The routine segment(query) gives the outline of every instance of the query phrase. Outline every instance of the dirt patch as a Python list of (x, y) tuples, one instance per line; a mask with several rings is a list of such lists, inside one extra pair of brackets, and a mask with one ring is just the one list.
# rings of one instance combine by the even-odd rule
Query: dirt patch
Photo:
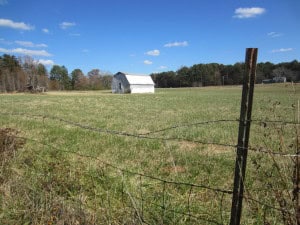
[(184, 167), (180, 166), (168, 166), (163, 168), (162, 167), (162, 171), (166, 173), (182, 173), (186, 172), (186, 169)]
[(151, 132), (150, 130), (144, 129), (139, 129), (137, 133), (140, 135), (145, 135)]
[(191, 142), (185, 141), (180, 141), (179, 143), (178, 141), (179, 149), (182, 150), (186, 151), (195, 149), (198, 145), (199, 147), (199, 144)]
[(205, 146), (207, 147), (203, 149), (204, 150), (200, 152), (203, 154), (208, 155), (216, 155), (223, 154), (231, 152), (233, 152), (234, 148), (230, 147), (217, 145), (211, 144)]
[(225, 146), (213, 144), (202, 144), (194, 143), (186, 141), (180, 141), (182, 142), (178, 142), (179, 149), (182, 151), (192, 151), (197, 149), (197, 152), (202, 155), (216, 155), (228, 153), (233, 151), (234, 149), (234, 148), (229, 146)]
[(18, 137), (17, 136), (20, 132), (15, 129), (11, 128), (0, 128), (0, 162), (4, 162), (10, 158), (13, 157), (17, 149), (21, 148), (25, 143), (25, 140)]

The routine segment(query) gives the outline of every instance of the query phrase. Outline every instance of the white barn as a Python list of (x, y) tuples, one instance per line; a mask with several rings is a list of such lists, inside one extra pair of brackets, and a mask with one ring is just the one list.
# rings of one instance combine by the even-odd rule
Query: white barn
[(113, 76), (112, 83), (112, 93), (154, 93), (154, 83), (151, 77), (146, 75), (133, 75), (120, 72), (118, 72)]

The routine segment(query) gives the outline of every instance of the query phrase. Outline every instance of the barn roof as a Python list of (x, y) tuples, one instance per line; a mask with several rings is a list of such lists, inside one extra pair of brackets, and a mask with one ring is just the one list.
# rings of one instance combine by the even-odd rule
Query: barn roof
[(154, 83), (151, 77), (152, 76), (144, 75), (137, 75), (129, 74), (120, 72), (116, 74), (124, 74), (127, 79), (130, 85), (131, 84), (143, 84), (154, 85)]

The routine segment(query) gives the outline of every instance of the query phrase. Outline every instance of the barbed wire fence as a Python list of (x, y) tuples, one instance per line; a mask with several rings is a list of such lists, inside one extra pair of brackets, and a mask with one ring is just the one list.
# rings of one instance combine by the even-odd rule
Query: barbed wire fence
[[(60, 148), (48, 143), (28, 137), (16, 136), (17, 138), (40, 145), (45, 146), (57, 152), (71, 154), (84, 158), (95, 161), (119, 176), (119, 186), (122, 187), (118, 189), (121, 201), (126, 209), (132, 210), (135, 223), (140, 224), (153, 224), (158, 223), (162, 224), (175, 223), (181, 221), (192, 224), (226, 224), (228, 213), (228, 203), (233, 193), (232, 190), (220, 187), (216, 187), (203, 184), (182, 182), (174, 180), (169, 180), (143, 173), (129, 170), (113, 163), (105, 161), (96, 156), (80, 153), (76, 151), (68, 150)], [(161, 141), (184, 141), (204, 145), (216, 145), (222, 147), (229, 147), (232, 151), (236, 151), (237, 145), (228, 144), (213, 142), (208, 142), (204, 140), (194, 140), (174, 137), (152, 136), (153, 135), (167, 130), (178, 129), (182, 127), (202, 126), (219, 123), (238, 123), (240, 120), (225, 120), (203, 121), (194, 123), (175, 125), (161, 129), (145, 133), (137, 134), (99, 128), (75, 122), (62, 118), (46, 115), (34, 114), (1, 112), (0, 115), (25, 117), (31, 119), (44, 121), (47, 120), (53, 120), (82, 129), (92, 132), (102, 133), (110, 135), (122, 136), (140, 139), (156, 140)], [(250, 204), (256, 204), (265, 209), (278, 212), (288, 218), (295, 218), (296, 214), (291, 207), (284, 205), (267, 203), (252, 196), (252, 192), (260, 192), (265, 190), (251, 190), (246, 188), (246, 192), (242, 197)], [(195, 195), (203, 192), (206, 193), (210, 192), (209, 196), (214, 198), (209, 201), (214, 202), (218, 199), (217, 203), (219, 210), (219, 215), (212, 214), (196, 206), (202, 203), (193, 200)], [(248, 147), (248, 150), (256, 154), (261, 154), (273, 157), (280, 157), (293, 159), (299, 156), (298, 154), (291, 154), (291, 152), (274, 151), (263, 147)], [(254, 120), (249, 122), (262, 126), (269, 124), (284, 126), (299, 126), (300, 123), (292, 121), (270, 121)], [(183, 191), (181, 201), (174, 203), (171, 198), (172, 194), (176, 189), (179, 193)], [(151, 186), (160, 187), (160, 191), (149, 197), (146, 189)], [(128, 178), (137, 180), (135, 190), (129, 190)], [(154, 208), (157, 210), (149, 221), (151, 212), (146, 211)], [(100, 179), (99, 177), (86, 174), (94, 180)], [(294, 190), (286, 189), (281, 191), (293, 192)]]
[[(69, 165), (64, 165), (61, 153), (74, 155), (78, 158), (82, 158), (94, 161), (97, 166), (93, 171), (80, 171), (77, 179), (90, 178), (92, 183), (87, 187), (79, 187), (77, 195), (87, 192), (86, 188), (96, 189), (101, 187), (101, 193), (94, 192), (93, 198), (96, 204), (87, 207), (101, 214), (104, 207), (107, 211), (107, 224), (112, 224), (114, 207), (123, 209), (123, 218), (115, 224), (228, 224), (231, 212), (230, 225), (240, 225), (243, 199), (247, 203), (246, 207), (250, 212), (245, 212), (248, 223), (271, 224), (281, 223), (287, 225), (300, 224), (300, 166), (299, 111), (298, 115), (298, 121), (264, 120), (251, 120), (252, 97), (243, 88), (243, 96), (241, 105), (251, 110), (242, 112), (240, 119), (203, 121), (192, 123), (180, 124), (142, 133), (131, 133), (94, 127), (55, 116), (36, 114), (0, 112), (1, 115), (9, 117), (14, 116), (25, 117), (31, 120), (41, 120), (44, 124), (45, 120), (55, 121), (84, 130), (108, 135), (166, 142), (172, 141), (193, 143), (199, 145), (211, 145), (228, 148), (237, 153), (234, 183), (232, 190), (227, 188), (198, 182), (192, 183), (175, 180), (167, 179), (154, 175), (136, 171), (121, 167), (115, 162), (106, 161), (97, 156), (87, 154), (70, 149), (66, 149), (28, 137), (14, 135), (15, 138), (41, 145), (53, 151), (52, 157), (57, 161), (61, 161), (60, 168), (67, 170)], [(222, 123), (239, 123), (239, 140), (237, 145), (197, 139), (167, 136), (162, 136), (164, 132), (182, 128), (196, 127)], [(279, 138), (278, 145), (269, 146), (263, 140), (264, 146), (248, 146), (250, 127), (251, 123), (264, 127), (271, 127)], [(246, 183), (246, 165), (248, 153), (252, 153), (251, 162), (258, 175)], [(290, 146), (286, 146), (283, 127), (292, 127), (294, 137)], [(254, 76), (246, 78), (254, 85)], [(80, 223), (88, 224), (84, 215)], [(251, 59), (248, 64), (256, 64), (256, 59)], [(256, 49), (249, 49), (252, 58)], [(52, 176), (57, 176), (54, 171), (47, 172)], [(90, 224), (99, 224), (96, 218)], [(255, 75), (254, 70), (250, 68), (251, 75)], [(38, 159), (48, 163), (44, 158)], [(227, 207), (232, 202), (232, 208)], [(244, 96), (248, 100), (243, 102)], [(79, 201), (80, 208), (83, 202)], [(59, 190), (63, 193), (67, 190)], [(52, 222), (57, 222), (54, 218)], [(248, 82), (245, 86), (249, 87)]]

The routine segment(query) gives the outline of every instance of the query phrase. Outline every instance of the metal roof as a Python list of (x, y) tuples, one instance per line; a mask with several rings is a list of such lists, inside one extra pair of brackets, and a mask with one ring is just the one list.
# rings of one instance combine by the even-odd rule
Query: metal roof
[(128, 74), (120, 72), (116, 74), (124, 74), (127, 79), (130, 85), (131, 84), (140, 85), (144, 84), (149, 85), (154, 85), (154, 83), (151, 77), (152, 76), (146, 75), (138, 75)]

